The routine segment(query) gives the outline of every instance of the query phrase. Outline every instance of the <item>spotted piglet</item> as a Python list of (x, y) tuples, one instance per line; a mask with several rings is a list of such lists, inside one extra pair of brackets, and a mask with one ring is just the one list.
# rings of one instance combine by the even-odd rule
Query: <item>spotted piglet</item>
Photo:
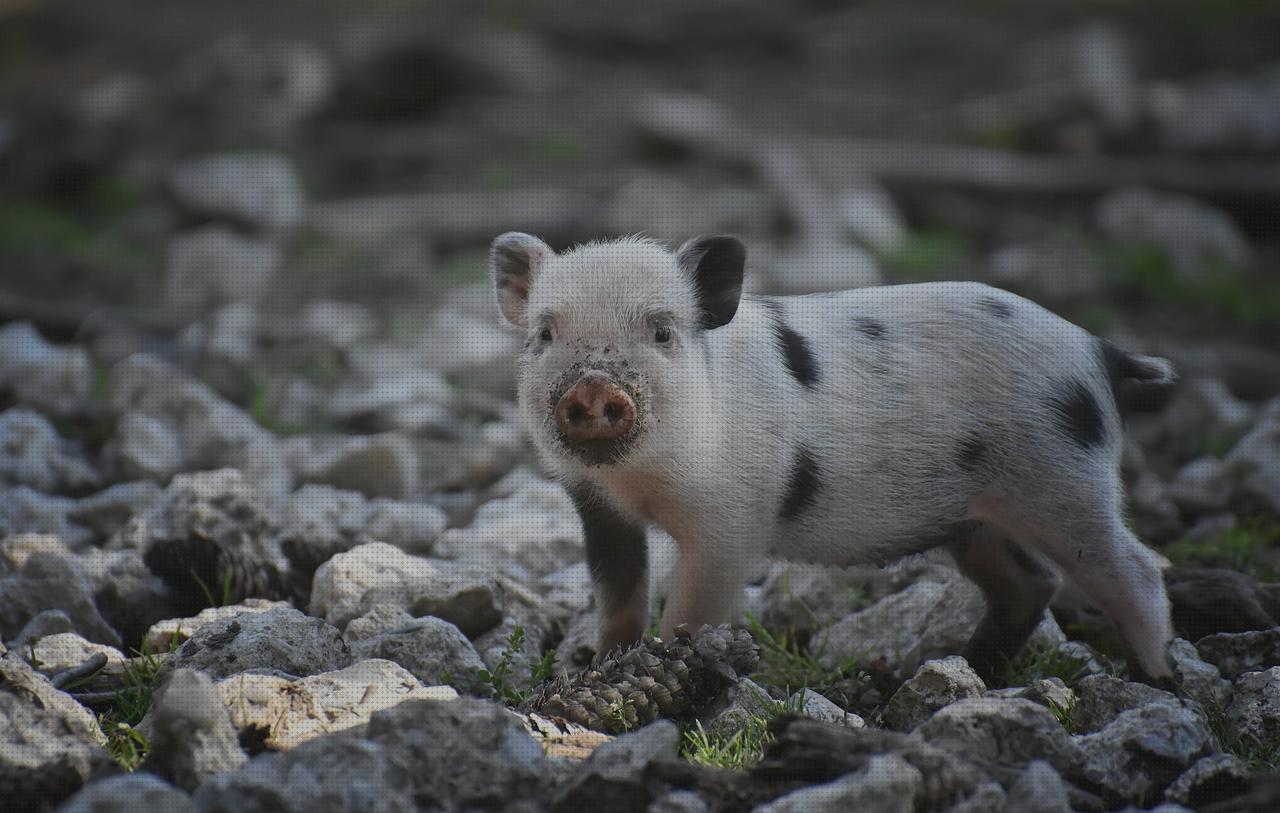
[(1119, 463), (1122, 443), (1114, 390), (1121, 379), (1172, 381), (1169, 362), (1120, 350), (1021, 297), (977, 283), (928, 283), (789, 297), (742, 296), (745, 247), (731, 236), (690, 240), (674, 254), (657, 242), (636, 238), (590, 244), (558, 254), (534, 236), (508, 232), (492, 242), (491, 269), (501, 312), (526, 332), (518, 383), (521, 414), (543, 460), (568, 489), (582, 518), (588, 559), (602, 616), (602, 650), (639, 639), (648, 621), (646, 527), (655, 523), (675, 538), (680, 555), (660, 632), (728, 621), (746, 582), (767, 555), (838, 565), (880, 562), (943, 545), (986, 596), (987, 614), (964, 654), (987, 677), (1020, 649), (1058, 586), (1055, 564), (1116, 622), (1129, 648), (1132, 672), (1151, 681), (1171, 680), (1169, 607), (1157, 558), (1125, 525)]

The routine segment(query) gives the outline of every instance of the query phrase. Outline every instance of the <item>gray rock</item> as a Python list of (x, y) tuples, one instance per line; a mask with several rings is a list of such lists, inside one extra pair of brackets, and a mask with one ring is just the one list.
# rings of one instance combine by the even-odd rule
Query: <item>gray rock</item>
[(790, 696), (787, 701), (787, 709), (794, 709), (796, 713), (814, 719), (839, 725), (857, 728), (865, 728), (866, 722), (861, 716), (847, 711), (823, 695), (810, 689), (801, 689)]
[(773, 564), (765, 580), (762, 599), (764, 606), (760, 620), (767, 629), (802, 629), (814, 626), (827, 626), (865, 608), (871, 604), (905, 585), (896, 583), (894, 575), (882, 568), (861, 566), (841, 568), (812, 564), (779, 561)]
[(316, 571), (309, 610), (341, 628), (380, 603), (403, 607), (413, 616), (434, 615), (454, 624), (473, 640), (502, 621), (503, 588), (481, 571), (451, 562), (414, 557), (386, 543), (369, 543), (333, 557)]
[(360, 661), (346, 668), (297, 679), (265, 674), (241, 674), (224, 679), (217, 684), (217, 691), (237, 730), (254, 732), (264, 747), (284, 752), (323, 735), (364, 726), (374, 713), (409, 700), (456, 701), (460, 695), (450, 686), (424, 687), (420, 681), (400, 666), (389, 661), (374, 658)]
[(1280, 665), (1280, 627), (1265, 630), (1239, 633), (1220, 633), (1207, 636), (1196, 642), (1196, 648), (1203, 659), (1216, 666), (1224, 678), (1234, 679), (1247, 672), (1259, 671)]
[(1174, 671), (1183, 691), (1207, 709), (1225, 709), (1230, 701), (1232, 692), (1232, 684), (1223, 678), (1217, 668), (1201, 659), (1197, 650), (1190, 642), (1176, 637), (1169, 647), (1169, 652), (1173, 665)]
[(1250, 773), (1245, 765), (1232, 754), (1220, 753), (1206, 756), (1195, 762), (1166, 789), (1164, 797), (1167, 801), (1199, 809), (1211, 803), (1226, 799), (1244, 792), (1248, 788)]
[(1180, 706), (1181, 702), (1173, 694), (1139, 683), (1127, 682), (1110, 676), (1097, 675), (1084, 678), (1075, 686), (1076, 700), (1072, 714), (1073, 727), (1078, 734), (1095, 732), (1107, 726), (1123, 712), (1155, 703)]
[(1180, 509), (1195, 514), (1203, 514), (1225, 510), (1230, 502), (1234, 489), (1227, 467), (1222, 459), (1211, 456), (1203, 456), (1190, 461), (1179, 469), (1168, 488), (1168, 496)]
[(680, 728), (670, 720), (659, 720), (634, 732), (621, 735), (595, 749), (558, 793), (552, 805), (552, 810), (568, 812), (593, 808), (622, 811), (645, 811), (651, 798), (644, 774), (646, 767), (655, 760), (676, 760), (681, 736)]
[(77, 505), (76, 501), (68, 497), (44, 495), (24, 485), (11, 488), (0, 487), (0, 538), (23, 534), (38, 534), (56, 536), (72, 549), (81, 549), (93, 543), (95, 535), (91, 530), (72, 521), (70, 517)]
[(542, 577), (581, 560), (583, 556), (581, 523), (572, 502), (561, 485), (549, 481), (527, 483), (510, 497), (492, 500), (482, 506), (468, 528), (446, 530), (439, 543), (439, 554), (445, 558), (458, 559), (496, 567), (499, 563), (516, 562), (532, 577)]
[(857, 656), (864, 660), (882, 660), (894, 667), (901, 677), (911, 676), (922, 661), (960, 651), (977, 627), (985, 608), (985, 604), (977, 587), (953, 571), (944, 581), (922, 580), (897, 593), (887, 596), (868, 608), (842, 619), (817, 635), (826, 637), (827, 648), (821, 659), (824, 665), (833, 667), (847, 658)]
[(947, 809), (951, 813), (986, 813), (986, 811), (1000, 810), (1004, 809), (1007, 797), (1003, 787), (996, 781), (987, 781), (979, 784), (967, 798), (961, 800)]
[(56, 346), (46, 341), (30, 322), (16, 321), (0, 327), (0, 387), (10, 391), (19, 403), (33, 407), (45, 413), (69, 414), (83, 407), (92, 390), (94, 378), (92, 365), (86, 350), (76, 346)]
[(136, 813), (140, 810), (156, 811), (156, 813), (197, 813), (197, 807), (188, 795), (153, 774), (144, 771), (112, 777), (92, 782), (84, 787), (57, 809), (59, 813)]
[(28, 637), (31, 649), (20, 645), (14, 648), (30, 656), (33, 651), (38, 670), (51, 677), (64, 670), (79, 666), (92, 657), (100, 654), (106, 657), (103, 673), (119, 675), (124, 671), (126, 657), (121, 651), (113, 647), (94, 643), (73, 632), (62, 632), (54, 634)]
[(41, 613), (50, 610), (61, 610), (69, 618), (75, 631), (94, 642), (119, 648), (122, 644), (119, 635), (102, 617), (87, 589), (86, 583), (69, 557), (49, 552), (39, 552), (31, 555), (17, 571), (7, 576), (0, 576), (0, 640), (13, 641), (28, 623)]
[(707, 813), (711, 809), (709, 805), (697, 792), (688, 790), (677, 790), (670, 792), (654, 801), (648, 808), (649, 813)]
[(881, 285), (882, 277), (876, 261), (870, 253), (863, 249), (840, 240), (829, 238), (804, 242), (782, 251), (770, 252), (766, 249), (764, 253), (774, 255), (757, 266), (768, 270), (767, 276), (763, 281), (769, 292), (780, 294), (802, 294)]
[(1072, 809), (1066, 785), (1051, 765), (1041, 760), (1034, 760), (1027, 764), (1021, 774), (1009, 789), (1003, 810), (1007, 813), (1069, 813)]
[(1225, 567), (1212, 568), (1168, 567), (1163, 574), (1171, 605), (1175, 629), (1189, 638), (1198, 638), (1217, 633), (1232, 633), (1273, 628), (1277, 623), (1268, 606), (1270, 602), (1253, 577)]
[(13, 810), (42, 810), (57, 804), (75, 792), (94, 774), (107, 772), (113, 762), (101, 746), (102, 735), (92, 714), (69, 697), (53, 688), (48, 679), (32, 670), (14, 652), (0, 653), (0, 797)]
[(170, 242), (166, 261), (165, 301), (172, 306), (190, 308), (210, 308), (232, 302), (255, 301), (266, 292), (282, 258), (280, 249), (272, 243), (246, 236), (228, 227), (214, 224), (176, 235)]
[(298, 224), (305, 214), (306, 201), (304, 193), (288, 159), (280, 154), (258, 152), (207, 156), (178, 165), (169, 176), (169, 188), (179, 203), (200, 214), (219, 216), (268, 230), (287, 230)]
[(963, 699), (942, 708), (930, 719), (915, 729), (911, 737), (945, 749), (992, 770), (997, 766), (1020, 766), (1036, 759), (1045, 760), (1060, 773), (1072, 777), (1077, 775), (1084, 760), (1083, 752), (1049, 710), (1029, 700), (982, 697)]
[(247, 759), (239, 745), (237, 732), (210, 678), (202, 672), (181, 668), (170, 673), (154, 695), (150, 712), (151, 747), (143, 767), (170, 781), (179, 788), (192, 792), (213, 775), (240, 767)]
[(98, 487), (100, 480), (98, 474), (75, 445), (60, 438), (52, 424), (40, 414), (24, 408), (12, 408), (0, 414), (0, 483), (7, 485), (26, 485), (43, 492), (81, 491)]
[(372, 607), (367, 613), (349, 622), (343, 632), (344, 639), (352, 643), (374, 638), (383, 634), (410, 626), (416, 619), (403, 608), (393, 604), (380, 604)]
[(427, 685), (449, 684), (465, 693), (481, 695), (487, 686), (478, 674), (485, 666), (472, 644), (456, 626), (438, 618), (425, 617), (411, 620), (408, 624), (356, 642), (351, 646), (354, 658), (380, 658), (397, 663)]
[(1155, 798), (1195, 761), (1217, 749), (1216, 742), (1202, 713), (1192, 707), (1173, 703), (1155, 702), (1125, 711), (1098, 732), (1079, 737), (1077, 743), (1086, 756), (1085, 776), (1115, 801), (1143, 798)]
[(1013, 687), (986, 692), (988, 696), (1007, 698), (1020, 698), (1030, 700), (1048, 708), (1056, 714), (1064, 711), (1069, 712), (1074, 708), (1076, 701), (1075, 692), (1066, 686), (1060, 677), (1052, 677), (1033, 681), (1024, 687)]
[(411, 553), (425, 554), (431, 551), (447, 523), (444, 513), (437, 508), (423, 503), (405, 502), (384, 498), (367, 499), (362, 493), (309, 483), (290, 495), (284, 506), (282, 517), (283, 535), (296, 544), (304, 544), (317, 550), (317, 557), (326, 560), (336, 553), (349, 550), (357, 545), (375, 541), (388, 543)]
[(1249, 243), (1237, 224), (1223, 211), (1185, 195), (1160, 192), (1138, 187), (1127, 187), (1109, 194), (1096, 205), (1094, 216), (1099, 229), (1110, 238), (1123, 244), (1156, 247), (1165, 251), (1177, 272), (1187, 278), (1197, 278), (1206, 272), (1206, 263), (1215, 262), (1239, 269), (1250, 265), (1255, 257)]
[(1163, 142), (1176, 152), (1228, 151), (1236, 153), (1272, 151), (1280, 142), (1280, 117), (1276, 113), (1280, 98), (1280, 71), (1272, 64), (1266, 64), (1245, 75), (1232, 75), (1224, 72), (1198, 73), (1185, 83), (1159, 82), (1149, 92), (1148, 107), (1159, 127)]
[(1052, 235), (1046, 239), (1035, 242), (1010, 245), (997, 250), (987, 260), (988, 272), (993, 283), (1010, 289), (1042, 303), (1059, 304), (1076, 302), (1100, 295), (1103, 284), (1102, 272), (1087, 248), (1078, 240), (1068, 235)]
[(745, 728), (751, 719), (771, 716), (771, 710), (776, 709), (779, 705), (764, 688), (748, 678), (743, 678), (730, 686), (701, 713), (700, 722), (708, 732), (728, 737), (737, 731)]
[(1253, 504), (1275, 515), (1280, 515), (1280, 397), (1270, 401), (1259, 416), (1253, 427), (1236, 445), (1225, 460), (1229, 475), (1236, 484), (1236, 499), (1247, 504)]
[(1280, 750), (1280, 667), (1273, 667), (1263, 671), (1245, 673), (1236, 679), (1234, 685), (1234, 696), (1226, 710), (1226, 719), (1228, 727), (1239, 741), (1270, 751)]
[(909, 813), (916, 809), (916, 800), (924, 792), (924, 778), (920, 770), (902, 757), (894, 754), (879, 754), (871, 757), (863, 769), (847, 775), (833, 782), (807, 787), (794, 791), (756, 808), (759, 813), (808, 813), (813, 810), (834, 813), (838, 811), (864, 810), (885, 811), (889, 813)]
[(25, 651), (30, 644), (46, 637), (67, 633), (74, 634), (74, 624), (68, 615), (62, 610), (45, 610), (38, 613), (27, 622), (17, 636), (9, 642), (13, 649), (17, 651)]
[(171, 655), (164, 669), (196, 669), (217, 680), (251, 670), (266, 670), (291, 676), (304, 677), (341, 668), (351, 663), (351, 654), (339, 631), (318, 618), (309, 617), (293, 608), (245, 612), (228, 619), (208, 624), (198, 630)]
[(174, 427), (159, 418), (131, 411), (122, 416), (117, 423), (116, 450), (116, 461), (122, 474), (126, 477), (136, 477), (154, 480), (165, 480), (183, 469), (186, 459), (180, 435)]
[(926, 720), (938, 709), (962, 699), (980, 697), (986, 690), (985, 684), (961, 656), (950, 656), (944, 659), (929, 661), (923, 664), (912, 678), (905, 682), (892, 696), (882, 715), (885, 725), (896, 730), (908, 731)]
[(369, 497), (389, 497), (399, 499), (410, 497), (417, 491), (419, 479), (419, 459), (413, 444), (406, 436), (396, 433), (383, 433), (377, 435), (315, 438), (309, 437), (288, 438), (283, 445), (285, 456), (299, 483), (318, 483), (361, 493)]
[(289, 609), (289, 605), (284, 602), (250, 598), (236, 604), (203, 609), (193, 617), (164, 619), (149, 627), (143, 639), (144, 650), (153, 653), (168, 652), (183, 643), (199, 630), (210, 624), (231, 620), (242, 614), (254, 612), (263, 612), (275, 609)]
[(101, 539), (107, 539), (120, 530), (132, 516), (143, 513), (162, 493), (161, 487), (155, 483), (147, 481), (139, 481), (115, 484), (90, 496), (80, 499), (68, 516), (70, 520), (93, 531)]

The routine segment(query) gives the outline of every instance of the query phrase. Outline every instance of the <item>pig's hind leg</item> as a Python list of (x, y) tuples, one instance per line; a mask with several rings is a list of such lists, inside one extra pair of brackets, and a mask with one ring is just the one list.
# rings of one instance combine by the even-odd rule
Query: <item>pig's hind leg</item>
[(1059, 584), (1058, 576), (1000, 529), (982, 522), (970, 521), (961, 524), (951, 536), (947, 548), (960, 570), (983, 591), (987, 612), (963, 653), (967, 661), (988, 684), (998, 681), (1008, 662), (1016, 656), (1041, 619)]

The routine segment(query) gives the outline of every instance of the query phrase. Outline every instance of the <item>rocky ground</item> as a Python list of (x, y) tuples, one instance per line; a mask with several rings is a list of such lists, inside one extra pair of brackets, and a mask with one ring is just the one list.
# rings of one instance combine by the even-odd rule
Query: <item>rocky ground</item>
[[(1280, 168), (1280, 66), (1269, 64), (1280, 15), (1248, 4), (1104, 4), (1083, 18), (1076, 4), (844, 4), (832, 2), (645, 4), (623, 10), (582, 3), (287, 3), (40, 3), (0, 2), (0, 793), (8, 809), (252, 811), (499, 809), (1037, 811), (1139, 809), (1273, 810), (1280, 790), (1280, 422)], [(956, 655), (982, 613), (982, 597), (942, 556), (921, 556), (885, 569), (778, 564), (757, 576), (734, 627), (702, 630), (592, 662), (595, 619), (579, 524), (567, 494), (540, 472), (516, 425), (512, 384), (518, 339), (499, 327), (483, 272), (486, 242), (509, 228), (540, 233), (555, 245), (640, 230), (675, 243), (697, 232), (735, 231), (749, 243), (752, 288), (797, 291), (924, 279), (977, 278), (1025, 294), (1121, 345), (1174, 358), (1184, 377), (1171, 391), (1125, 390), (1129, 435), (1124, 461), (1133, 527), (1165, 556), (1176, 628), (1177, 695), (1129, 681), (1110, 625), (1066, 589), (999, 685), (987, 685)], [(664, 596), (674, 559), (671, 540), (654, 531), (653, 594)]]

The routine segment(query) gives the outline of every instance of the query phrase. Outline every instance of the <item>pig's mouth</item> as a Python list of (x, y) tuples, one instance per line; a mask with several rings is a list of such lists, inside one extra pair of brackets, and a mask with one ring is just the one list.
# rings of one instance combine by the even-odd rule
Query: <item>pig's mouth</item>
[(639, 380), (638, 374), (621, 369), (626, 366), (615, 363), (606, 365), (573, 365), (549, 391), (546, 414), (550, 432), (568, 455), (589, 466), (614, 465), (622, 462), (635, 445), (642, 432), (644, 420), (644, 401), (635, 388), (624, 383), (624, 379)]

